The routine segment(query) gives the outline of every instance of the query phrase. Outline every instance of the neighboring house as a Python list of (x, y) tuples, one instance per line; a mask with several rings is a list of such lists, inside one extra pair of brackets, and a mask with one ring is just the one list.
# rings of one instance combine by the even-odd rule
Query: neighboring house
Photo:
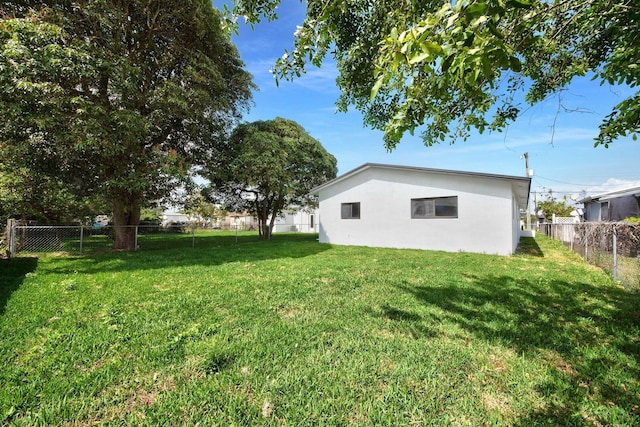
[(520, 214), (527, 206), (531, 182), (531, 178), (436, 169), (367, 163), (312, 190), (312, 194), (319, 196), (319, 241), (325, 243), (381, 247), (410, 248), (449, 251), (460, 251), (507, 255), (512, 254), (516, 250), (520, 236)]
[(226, 216), (222, 221), (220, 225), (222, 229), (247, 230), (257, 230), (258, 226), (257, 220), (247, 212), (228, 212)]
[(627, 188), (629, 189), (615, 191), (587, 197), (578, 201), (584, 204), (584, 221), (620, 221), (628, 217), (636, 217), (640, 216), (640, 187)]
[(165, 211), (162, 216), (161, 221), (161, 226), (167, 226), (171, 224), (182, 224), (187, 223), (191, 221), (191, 219), (188, 215), (181, 213), (169, 211)]
[(283, 212), (275, 221), (273, 232), (294, 232), (317, 233), (319, 229), (318, 224), (318, 214), (317, 209), (288, 209)]

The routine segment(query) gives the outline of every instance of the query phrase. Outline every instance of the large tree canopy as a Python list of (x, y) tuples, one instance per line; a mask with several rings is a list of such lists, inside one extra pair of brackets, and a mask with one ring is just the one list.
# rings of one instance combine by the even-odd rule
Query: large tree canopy
[(0, 221), (4, 222), (8, 218), (18, 218), (24, 221), (34, 219), (45, 223), (62, 224), (68, 223), (103, 212), (105, 207), (100, 201), (90, 197), (80, 197), (69, 189), (65, 183), (49, 175), (34, 173), (33, 169), (22, 167), (16, 167), (4, 161), (0, 165)]
[(258, 217), (260, 236), (269, 240), (277, 216), (285, 209), (291, 207), (307, 208), (318, 202), (309, 193), (311, 189), (335, 177), (337, 173), (337, 163), (335, 157), (328, 153), (317, 140), (312, 137), (296, 122), (280, 118), (272, 120), (241, 124), (233, 132), (230, 139), (220, 146), (220, 153), (217, 157), (219, 163), (209, 174), (215, 192), (228, 210), (247, 211)]
[[(208, 159), (216, 140), (226, 135), (250, 100), (252, 85), (250, 75), (244, 70), (237, 51), (221, 28), (221, 17), (209, 0), (88, 0), (80, 1), (5, 1), (0, 7), (0, 139), (0, 155), (44, 175), (62, 178), (71, 190), (85, 194), (98, 194), (110, 203), (115, 226), (135, 225), (139, 222), (141, 202), (164, 196), (182, 180), (188, 179), (191, 167)], [(130, 248), (134, 242), (132, 233), (117, 228), (115, 248)]]
[[(302, 73), (307, 63), (319, 66), (329, 51), (335, 56), (339, 73), (337, 82), (342, 92), (337, 104), (343, 112), (351, 104), (363, 112), (365, 122), (372, 127), (384, 130), (386, 148), (392, 149), (405, 133), (424, 125), (423, 139), (427, 145), (447, 139), (468, 138), (470, 131), (501, 130), (518, 116), (522, 108), (515, 100), (517, 94), (526, 90), (526, 101), (535, 103), (564, 87), (575, 77), (589, 75), (604, 82), (637, 87), (640, 82), (640, 4), (635, 0), (468, 0), (461, 1), (422, 0), (307, 0), (307, 17), (294, 35), (295, 48), (278, 59), (274, 71), (277, 79), (289, 79)], [(618, 138), (631, 134), (635, 140), (640, 124), (640, 91), (620, 102), (603, 121), (595, 145), (607, 145)], [(278, 0), (236, 0), (234, 13), (254, 23), (264, 17), (275, 19)]]

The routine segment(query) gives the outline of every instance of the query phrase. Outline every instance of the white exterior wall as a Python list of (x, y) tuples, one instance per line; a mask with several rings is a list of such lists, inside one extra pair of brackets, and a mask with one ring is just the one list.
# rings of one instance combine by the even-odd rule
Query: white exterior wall
[[(511, 253), (515, 252), (519, 243), (520, 238), (523, 234), (521, 229), (520, 212), (520, 207), (517, 201), (516, 195), (512, 192), (512, 198), (511, 202), (512, 206), (512, 211), (511, 224), (512, 228)], [(528, 208), (525, 205), (524, 209)], [(529, 215), (528, 211), (526, 214)]]
[(179, 213), (170, 212), (166, 212), (162, 214), (162, 219), (161, 224), (166, 225), (172, 222), (176, 223), (185, 222), (189, 222), (192, 220), (191, 219), (188, 215)]
[[(459, 175), (418, 172), (409, 170), (379, 169), (367, 169), (319, 191), (321, 220), (319, 242), (337, 244), (473, 252), (506, 255), (513, 253), (519, 241), (519, 210), (514, 198), (511, 183), (505, 180)], [(411, 219), (411, 198), (458, 196), (458, 218)], [(341, 219), (341, 203), (360, 202), (360, 219)]]
[(316, 233), (319, 231), (318, 218), (319, 220), (317, 210), (309, 211), (300, 210), (293, 212), (289, 211), (285, 211), (282, 216), (278, 217), (275, 222), (273, 232), (293, 232)]

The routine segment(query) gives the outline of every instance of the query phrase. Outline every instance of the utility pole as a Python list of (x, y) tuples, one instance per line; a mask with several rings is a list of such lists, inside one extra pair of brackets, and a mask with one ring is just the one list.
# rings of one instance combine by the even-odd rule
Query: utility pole
[[(527, 201), (526, 216), (526, 226), (528, 230), (531, 230), (531, 224), (530, 203), (530, 196), (529, 196)], [(529, 169), (529, 157), (528, 152), (525, 152), (523, 156), (525, 160), (526, 176), (530, 178), (533, 176), (533, 170)]]

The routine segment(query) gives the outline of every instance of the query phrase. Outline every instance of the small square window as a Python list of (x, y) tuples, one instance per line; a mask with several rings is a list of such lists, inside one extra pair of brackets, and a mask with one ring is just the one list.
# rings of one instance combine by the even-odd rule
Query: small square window
[(411, 199), (411, 218), (417, 219), (428, 218), (458, 218), (458, 201), (457, 196), (452, 196), (450, 197), (429, 198)]
[(360, 219), (360, 202), (354, 202), (350, 203), (341, 203), (341, 219)]

